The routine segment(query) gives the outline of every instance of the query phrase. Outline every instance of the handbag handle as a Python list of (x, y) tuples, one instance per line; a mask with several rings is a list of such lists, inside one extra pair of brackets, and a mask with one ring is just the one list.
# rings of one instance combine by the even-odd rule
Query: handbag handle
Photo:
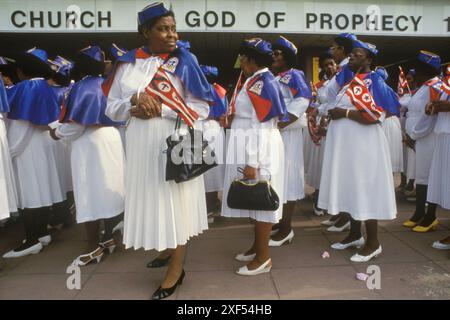
[[(240, 167), (237, 168), (238, 173), (244, 174), (244, 168)], [(271, 181), (271, 174), (269, 170), (265, 168), (259, 168), (258, 170), (264, 169), (265, 170), (269, 173), (269, 179), (267, 180)]]

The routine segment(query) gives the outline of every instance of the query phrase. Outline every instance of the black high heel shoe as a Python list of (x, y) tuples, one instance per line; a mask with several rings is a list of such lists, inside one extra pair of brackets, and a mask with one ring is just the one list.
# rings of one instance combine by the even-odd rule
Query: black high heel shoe
[(175, 284), (175, 285), (169, 288), (162, 288), (161, 286), (154, 292), (152, 296), (152, 300), (159, 300), (164, 299), (172, 295), (175, 291), (178, 285), (181, 285), (185, 276), (185, 272), (183, 268), (181, 275)]
[(148, 263), (147, 266), (147, 268), (158, 268), (166, 266), (168, 264), (171, 257), (172, 256), (168, 256), (167, 258), (162, 259), (156, 258)]

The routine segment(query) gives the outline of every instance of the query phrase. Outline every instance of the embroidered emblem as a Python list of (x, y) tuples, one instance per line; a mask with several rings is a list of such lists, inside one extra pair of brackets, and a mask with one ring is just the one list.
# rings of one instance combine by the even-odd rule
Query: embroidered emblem
[(291, 80), (292, 76), (289, 74), (287, 74), (281, 78), (280, 81), (282, 83), (288, 85)]
[(249, 91), (254, 93), (258, 95), (262, 95), (261, 94), (263, 87), (263, 81), (259, 80), (261, 81), (256, 81), (249, 89)]
[(163, 81), (159, 83), (158, 82), (157, 86), (160, 91), (165, 92), (166, 92), (166, 93), (170, 91), (170, 85), (166, 82)]
[(353, 89), (354, 94), (356, 95), (360, 95), (362, 92), (363, 91), (361, 87), (359, 86), (355, 86)]
[(179, 62), (179, 59), (176, 57), (171, 57), (162, 67), (163, 69), (171, 73), (174, 73)]

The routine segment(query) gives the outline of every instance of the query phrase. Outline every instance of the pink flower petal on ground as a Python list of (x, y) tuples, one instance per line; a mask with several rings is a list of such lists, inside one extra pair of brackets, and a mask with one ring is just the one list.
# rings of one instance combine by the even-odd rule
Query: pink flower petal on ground
[(369, 276), (367, 274), (363, 273), (357, 273), (356, 276), (357, 279), (362, 281), (366, 281), (367, 280)]
[(322, 253), (322, 258), (330, 258), (330, 256), (329, 252), (325, 251)]

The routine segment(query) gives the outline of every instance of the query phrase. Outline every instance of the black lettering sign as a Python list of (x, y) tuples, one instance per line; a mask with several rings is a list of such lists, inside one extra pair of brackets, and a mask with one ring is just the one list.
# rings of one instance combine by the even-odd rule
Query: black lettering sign
[(328, 29), (332, 29), (332, 15), (330, 14), (325, 13), (320, 15), (320, 28), (323, 29), (326, 23), (328, 25)]
[(349, 20), (347, 16), (344, 14), (339, 14), (335, 19), (335, 23), (338, 29), (343, 30), (347, 28), (349, 24)]
[(274, 15), (274, 20), (275, 28), (278, 28), (279, 22), (283, 22), (286, 20), (283, 18), (281, 18), (285, 16), (285, 13), (283, 12), (275, 12)]
[(43, 11), (39, 11), (39, 16), (37, 17), (35, 17), (35, 12), (31, 11), (30, 13), (30, 17), (31, 27), (34, 28), (35, 28), (35, 22), (38, 21), (41, 29), (42, 28), (44, 27), (44, 15)]
[(98, 14), (98, 24), (101, 29), (102, 25), (102, 21), (106, 21), (107, 23), (107, 27), (110, 28), (111, 26), (111, 11), (108, 11), (106, 17), (102, 17), (102, 12), (99, 11)]
[(19, 15), (25, 18), (26, 18), (26, 14), (24, 11), (16, 10), (18, 11), (14, 11), (11, 16), (11, 22), (14, 26), (18, 28), (22, 28), (26, 26), (26, 22), (24, 21), (20, 23), (16, 21), (17, 16)]
[(71, 28), (68, 26), (73, 26), (71, 27), (76, 28), (76, 25), (77, 15), (75, 11), (66, 11), (66, 28)]
[(196, 11), (188, 11), (185, 17), (185, 21), (188, 26), (191, 27), (200, 27), (200, 14)]
[(57, 17), (57, 22), (55, 25), (53, 22), (53, 16), (52, 12), (48, 11), (48, 23), (51, 28), (57, 28), (61, 26), (61, 12), (59, 11), (56, 13)]
[(393, 31), (393, 27), (391, 26), (393, 23), (392, 19), (393, 21), (394, 16), (390, 15), (383, 15), (382, 18), (382, 30), (385, 31)]
[(94, 25), (94, 20), (93, 20), (89, 23), (86, 22), (86, 16), (88, 15), (92, 18), (94, 19), (95, 18), (95, 14), (94, 13), (89, 11), (86, 11), (82, 13), (80, 19), (81, 25), (86, 28), (92, 28)]
[(313, 25), (316, 21), (317, 22), (318, 17), (317, 16), (315, 13), (306, 13), (306, 28), (309, 29), (312, 23)]
[(415, 33), (417, 30), (418, 32), (418, 25), (421, 20), (422, 16), (418, 16), (416, 19), (414, 16), (412, 16), (410, 17), (412, 22), (413, 22), (414, 28)]
[(356, 14), (354, 15), (352, 15), (352, 29), (355, 30), (356, 30), (357, 26), (361, 24), (363, 24), (364, 19), (362, 15)]
[[(233, 13), (229, 11), (226, 11), (222, 12), (222, 27), (230, 27), (234, 25), (235, 21), (235, 17), (234, 13)], [(227, 23), (227, 17), (229, 17), (231, 19), (230, 22)]]
[[(256, 21), (259, 27), (264, 28), (268, 27), (270, 25), (271, 21), (270, 15), (266, 12), (261, 12), (257, 15), (256, 20)], [(265, 23), (263, 23), (261, 17), (265, 17), (262, 19), (265, 20)]]
[[(218, 16), (214, 11), (207, 11), (204, 16), (204, 22), (207, 27), (213, 27), (217, 25), (219, 17)], [(208, 17), (213, 17), (212, 19), (212, 22), (210, 22), (211, 19), (208, 19)]]

